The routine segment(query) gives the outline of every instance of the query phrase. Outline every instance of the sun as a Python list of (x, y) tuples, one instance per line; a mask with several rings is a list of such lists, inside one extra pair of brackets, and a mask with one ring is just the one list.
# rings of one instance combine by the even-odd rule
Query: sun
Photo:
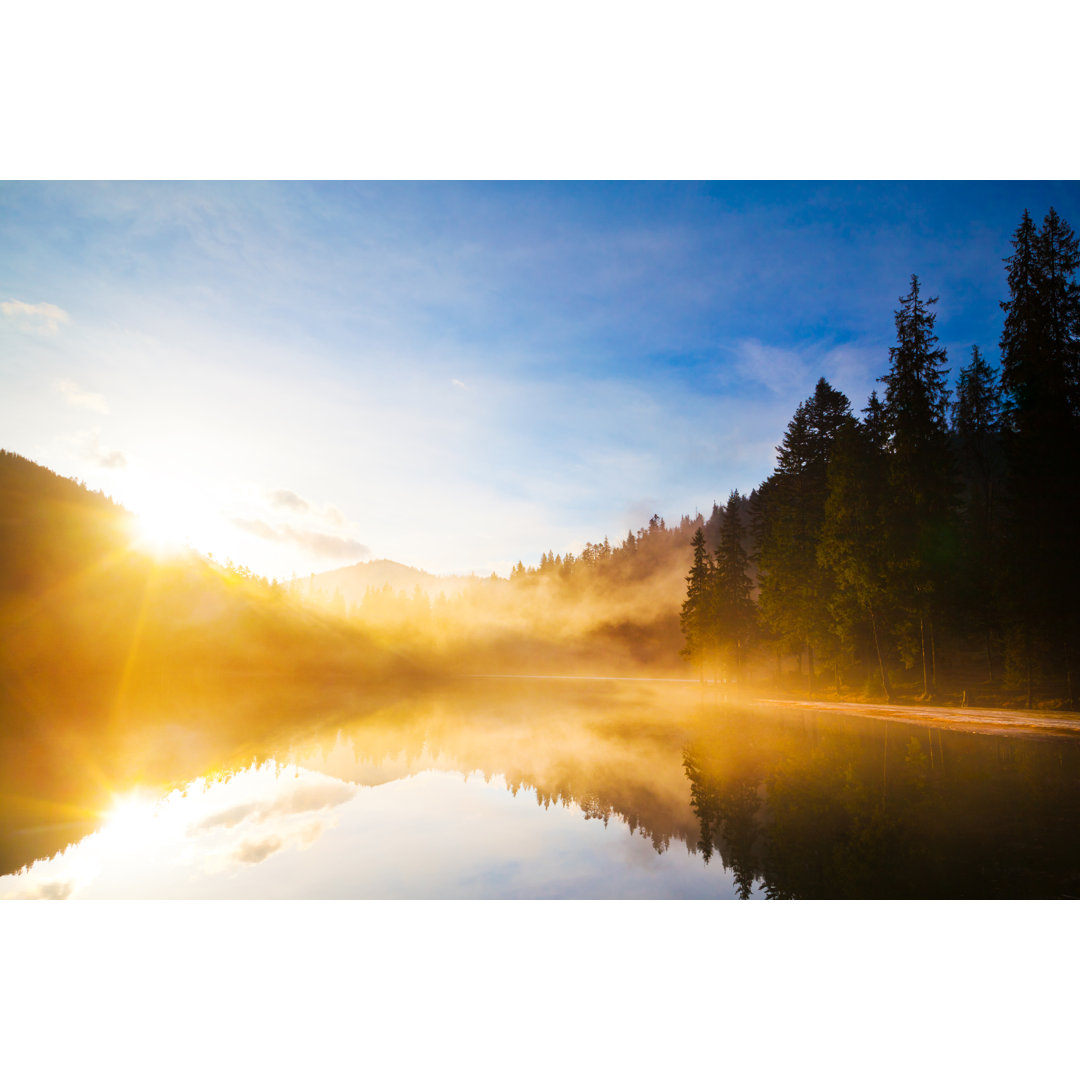
[(105, 829), (110, 839), (125, 846), (143, 842), (153, 835), (156, 825), (157, 800), (142, 792), (136, 791), (115, 798), (112, 806), (105, 816)]
[(132, 542), (141, 549), (157, 557), (168, 557), (204, 543), (213, 519), (207, 508), (206, 499), (188, 485), (179, 481), (174, 477), (161, 477), (155, 481), (147, 480), (128, 492), (127, 505), (135, 516), (132, 525)]
[(163, 501), (138, 510), (134, 521), (133, 540), (138, 547), (156, 556), (165, 556), (182, 552), (189, 544), (191, 521), (176, 505)]
[(163, 562), (192, 553), (207, 555), (214, 552), (230, 555), (236, 563), (248, 563), (245, 541), (250, 539), (234, 524), (235, 502), (228, 500), (223, 503), (221, 492), (186, 475), (162, 470), (154, 474), (146, 473), (125, 477), (125, 486), (118, 494), (124, 506), (132, 513), (127, 535), (131, 546)]

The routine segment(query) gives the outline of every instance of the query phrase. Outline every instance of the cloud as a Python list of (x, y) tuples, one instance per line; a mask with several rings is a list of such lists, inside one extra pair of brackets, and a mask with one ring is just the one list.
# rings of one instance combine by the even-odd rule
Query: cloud
[(320, 557), (338, 559), (362, 559), (370, 555), (372, 549), (357, 540), (322, 532), (296, 529), (288, 525), (275, 527), (261, 520), (235, 518), (231, 521), (235, 527), (266, 540), (277, 543), (290, 543)]
[(277, 530), (265, 522), (258, 520), (238, 518), (232, 518), (232, 524), (237, 528), (263, 539), (275, 542), (281, 541), (282, 537)]
[(350, 538), (343, 538), (327, 533), (295, 530), (287, 526), (281, 530), (289, 541), (317, 555), (328, 558), (362, 559), (370, 555), (371, 550), (367, 545)]
[(225, 862), (241, 863), (250, 865), (260, 863), (277, 852), (290, 846), (302, 849), (310, 846), (323, 832), (327, 822), (318, 820), (308, 822), (281, 832), (246, 839), (225, 854)]
[(331, 780), (325, 783), (312, 785), (292, 790), (277, 798), (261, 817), (267, 817), (279, 814), (293, 814), (336, 807), (352, 799), (356, 794), (355, 786), (336, 780)]
[(56, 381), (55, 386), (70, 404), (104, 414), (108, 414), (109, 410), (106, 400), (101, 394), (84, 390), (74, 381), (64, 379)]
[(95, 428), (85, 439), (82, 454), (84, 459), (92, 462), (102, 468), (113, 469), (125, 468), (128, 463), (125, 454), (119, 450), (109, 450), (100, 445), (100, 430)]
[(187, 830), (188, 835), (195, 835), (219, 827), (229, 828), (238, 824), (263, 809), (258, 803), (249, 802), (230, 807), (202, 819), (190, 825)]
[(249, 819), (253, 822), (264, 822), (271, 819), (310, 812), (331, 809), (351, 800), (356, 795), (356, 788), (351, 784), (335, 780), (322, 783), (307, 784), (287, 791), (271, 801), (244, 802), (225, 809), (201, 819), (188, 827), (188, 835), (194, 835), (220, 827), (231, 828)]
[(16, 894), (16, 898), (23, 899), (38, 899), (61, 900), (69, 898), (75, 890), (76, 882), (68, 880), (54, 880), (36, 883)]
[(833, 348), (823, 357), (821, 365), (822, 373), (834, 387), (847, 394), (856, 413), (860, 411), (877, 383), (877, 376), (883, 372), (888, 362), (888, 354), (878, 347), (855, 345), (844, 345)]
[(321, 511), (316, 510), (308, 501), (293, 491), (283, 489), (279, 489), (268, 493), (267, 499), (270, 505), (276, 509), (290, 511), (300, 515), (310, 514), (319, 516), (335, 527), (342, 527), (345, 523), (345, 518), (341, 511), (331, 504)]
[(756, 339), (743, 339), (737, 343), (735, 369), (743, 379), (759, 383), (776, 395), (789, 395), (793, 390), (801, 394), (811, 376), (810, 367), (805, 356), (799, 351), (766, 345)]
[(456, 378), (451, 378), (451, 384), (455, 387), (461, 389), (467, 389), (466, 384), (462, 381)]
[[(357, 784), (317, 774), (307, 773), (294, 779), (276, 777), (273, 789), (266, 794), (270, 797), (245, 798), (202, 817), (187, 826), (186, 835), (199, 842), (204, 851), (209, 844), (209, 857), (204, 860), (207, 869), (213, 871), (261, 863), (273, 855), (291, 848), (305, 848), (314, 842), (335, 821), (334, 810), (354, 798), (358, 790)], [(270, 779), (270, 774), (265, 770), (247, 775), (248, 780)]]
[(310, 508), (309, 503), (294, 492), (287, 490), (277, 490), (269, 493), (268, 498), (271, 506), (275, 508), (292, 510), (301, 513), (306, 513)]
[(232, 853), (232, 858), (236, 861), (249, 864), (256, 864), (263, 861), (282, 847), (284, 841), (278, 836), (269, 836), (256, 840), (247, 840), (240, 844)]
[(6, 318), (12, 319), (18, 328), (35, 333), (50, 335), (57, 333), (60, 325), (71, 321), (68, 313), (56, 305), (44, 302), (36, 304), (30, 304), (13, 298), (0, 303), (0, 312)]

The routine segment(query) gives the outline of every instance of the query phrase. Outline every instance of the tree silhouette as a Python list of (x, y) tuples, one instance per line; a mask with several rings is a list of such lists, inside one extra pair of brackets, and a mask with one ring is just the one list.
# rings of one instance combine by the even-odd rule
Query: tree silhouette
[(948, 427), (947, 357), (934, 332), (936, 298), (921, 299), (917, 275), (912, 274), (910, 293), (900, 298), (901, 308), (894, 312), (898, 343), (890, 349), (890, 367), (885, 377), (884, 418), (886, 423), (891, 498), (893, 551), (891, 572), (898, 605), (910, 611), (919, 628), (918, 651), (922, 661), (923, 695), (929, 698), (935, 679), (932, 642), (935, 600), (952, 569), (955, 553), (955, 497)]
[(680, 654), (699, 665), (704, 679), (704, 668), (715, 639), (715, 608), (713, 590), (715, 567), (707, 552), (703, 529), (699, 527), (692, 537), (693, 561), (687, 580), (687, 594), (680, 613), (680, 625), (685, 638), (685, 644)]

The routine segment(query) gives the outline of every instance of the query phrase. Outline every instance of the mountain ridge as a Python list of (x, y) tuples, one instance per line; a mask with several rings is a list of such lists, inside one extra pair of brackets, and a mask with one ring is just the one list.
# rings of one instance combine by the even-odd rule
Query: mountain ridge
[(431, 600), (437, 596), (450, 597), (458, 595), (467, 587), (479, 579), (474, 575), (439, 575), (389, 559), (363, 561), (333, 570), (310, 575), (305, 579), (297, 579), (301, 595), (310, 596), (320, 595), (330, 599), (339, 591), (346, 604), (359, 605), (369, 589), (381, 590), (389, 585), (394, 592), (405, 592), (412, 594), (418, 586)]

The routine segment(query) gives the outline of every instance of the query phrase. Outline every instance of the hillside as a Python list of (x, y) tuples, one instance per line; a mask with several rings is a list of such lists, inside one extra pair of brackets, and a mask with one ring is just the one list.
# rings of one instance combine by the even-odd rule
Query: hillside
[(440, 576), (387, 559), (378, 559), (359, 563), (346, 567), (313, 575), (296, 583), (296, 587), (302, 597), (320, 597), (329, 601), (339, 594), (349, 607), (361, 605), (368, 590), (382, 590), (388, 586), (396, 593), (403, 592), (411, 596), (418, 587), (429, 599), (457, 596), (477, 580), (474, 576), (454, 575)]
[(110, 790), (139, 781), (155, 784), (181, 782), (243, 749), (249, 740), (308, 715), (314, 723), (350, 699), (364, 701), (404, 681), (413, 686), (422, 675), (416, 664), (374, 641), (362, 628), (294, 603), (281, 587), (190, 554), (156, 561), (132, 544), (132, 515), (105, 497), (15, 454), (0, 451), (0, 831), (10, 830), (19, 820), (78, 821), (100, 808)]

